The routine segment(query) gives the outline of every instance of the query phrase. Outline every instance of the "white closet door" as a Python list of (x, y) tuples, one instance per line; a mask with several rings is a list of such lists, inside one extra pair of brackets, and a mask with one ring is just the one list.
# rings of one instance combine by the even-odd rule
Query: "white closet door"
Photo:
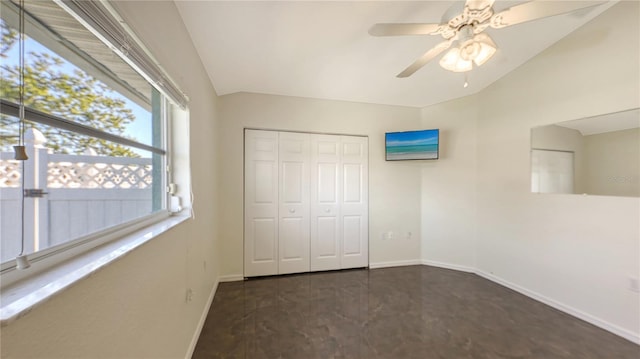
[(309, 151), (310, 134), (279, 132), (279, 164), (280, 172), (279, 195), (279, 268), (278, 273), (283, 274), (309, 271), (310, 267), (309, 257), (310, 253), (309, 240)]
[(278, 274), (278, 132), (245, 130), (245, 203), (244, 236), (245, 256), (244, 267), (245, 276), (271, 275)]
[(574, 193), (574, 152), (551, 150), (534, 149), (531, 151), (532, 171), (532, 184), (531, 191), (535, 193)]
[(364, 137), (340, 136), (342, 186), (339, 197), (342, 235), (341, 260), (341, 268), (352, 268), (368, 266), (368, 139)]
[(310, 229), (311, 261), (310, 266), (312, 271), (340, 269), (341, 237), (339, 198), (340, 189), (342, 184), (340, 180), (340, 137), (328, 135), (311, 135), (311, 222)]

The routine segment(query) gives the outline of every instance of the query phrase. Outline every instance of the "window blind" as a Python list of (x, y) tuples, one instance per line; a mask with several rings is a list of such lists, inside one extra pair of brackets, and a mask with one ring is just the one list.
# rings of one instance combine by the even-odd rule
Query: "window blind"
[(67, 11), (91, 31), (113, 51), (143, 76), (160, 92), (182, 109), (186, 109), (188, 98), (169, 77), (163, 69), (133, 32), (125, 25), (124, 21), (108, 3), (103, 1), (69, 0), (54, 0), (58, 5)]

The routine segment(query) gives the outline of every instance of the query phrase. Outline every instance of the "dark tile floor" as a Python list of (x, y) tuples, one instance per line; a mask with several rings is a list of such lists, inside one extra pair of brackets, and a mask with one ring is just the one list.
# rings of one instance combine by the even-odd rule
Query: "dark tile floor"
[(409, 266), (385, 269), (342, 271), (283, 276), (220, 284), (194, 353), (194, 358), (293, 358), (297, 359), (328, 358), (564, 358), (640, 358), (640, 347), (605, 331), (475, 275), (425, 266)]

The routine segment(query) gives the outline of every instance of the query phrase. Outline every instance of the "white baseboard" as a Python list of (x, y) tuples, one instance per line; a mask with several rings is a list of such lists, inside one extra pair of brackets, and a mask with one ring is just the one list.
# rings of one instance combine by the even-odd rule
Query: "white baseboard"
[(440, 262), (429, 260), (423, 260), (420, 262), (424, 265), (454, 270), (471, 273), (475, 273), (476, 272), (475, 268), (459, 265), (455, 264), (451, 264)]
[(369, 263), (369, 268), (371, 269), (382, 268), (397, 267), (401, 266), (418, 265), (422, 264), (421, 260), (417, 259), (413, 260), (391, 261), (385, 262), (381, 262)]
[(572, 307), (533, 291), (527, 289), (488, 273), (476, 269), (475, 274), (496, 283), (513, 290), (533, 299), (543, 303), (568, 314), (578, 318), (617, 335), (636, 344), (640, 344), (640, 335), (615, 325)]
[(191, 359), (193, 355), (195, 349), (202, 330), (217, 290), (218, 284), (220, 282), (218, 279), (215, 283), (211, 291), (208, 299), (202, 314), (201, 315), (200, 319), (193, 337), (189, 346), (187, 354), (185, 357), (187, 359)]
[(231, 275), (227, 275), (221, 276), (218, 278), (219, 282), (224, 282), (243, 281), (244, 279), (244, 275), (242, 274), (235, 274)]

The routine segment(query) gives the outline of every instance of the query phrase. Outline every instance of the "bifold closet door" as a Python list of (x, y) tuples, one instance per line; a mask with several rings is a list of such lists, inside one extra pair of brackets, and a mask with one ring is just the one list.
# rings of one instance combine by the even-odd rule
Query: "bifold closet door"
[(278, 238), (279, 234), (278, 225), (279, 204), (278, 200), (279, 180), (279, 159), (278, 132), (245, 130), (245, 183), (244, 194), (245, 198), (244, 235), (244, 275), (248, 277), (253, 276), (278, 274)]
[(341, 269), (364, 267), (369, 265), (368, 256), (368, 137), (340, 136), (341, 172), (342, 185), (339, 200), (342, 230)]
[(368, 145), (366, 137), (321, 135), (300, 133), (252, 130), (245, 130), (245, 158), (244, 273), (245, 277), (361, 267), (368, 266), (368, 178), (367, 157)]
[(310, 265), (311, 271), (341, 269), (341, 226), (339, 200), (342, 184), (340, 180), (341, 176), (340, 155), (340, 136), (324, 135), (311, 135), (311, 217), (310, 230), (311, 260)]
[(280, 176), (279, 187), (279, 274), (309, 272), (309, 180), (309, 134), (299, 133), (279, 132), (279, 172)]
[(310, 266), (312, 271), (363, 267), (368, 266), (368, 141), (367, 137), (319, 135), (311, 135), (311, 259)]

